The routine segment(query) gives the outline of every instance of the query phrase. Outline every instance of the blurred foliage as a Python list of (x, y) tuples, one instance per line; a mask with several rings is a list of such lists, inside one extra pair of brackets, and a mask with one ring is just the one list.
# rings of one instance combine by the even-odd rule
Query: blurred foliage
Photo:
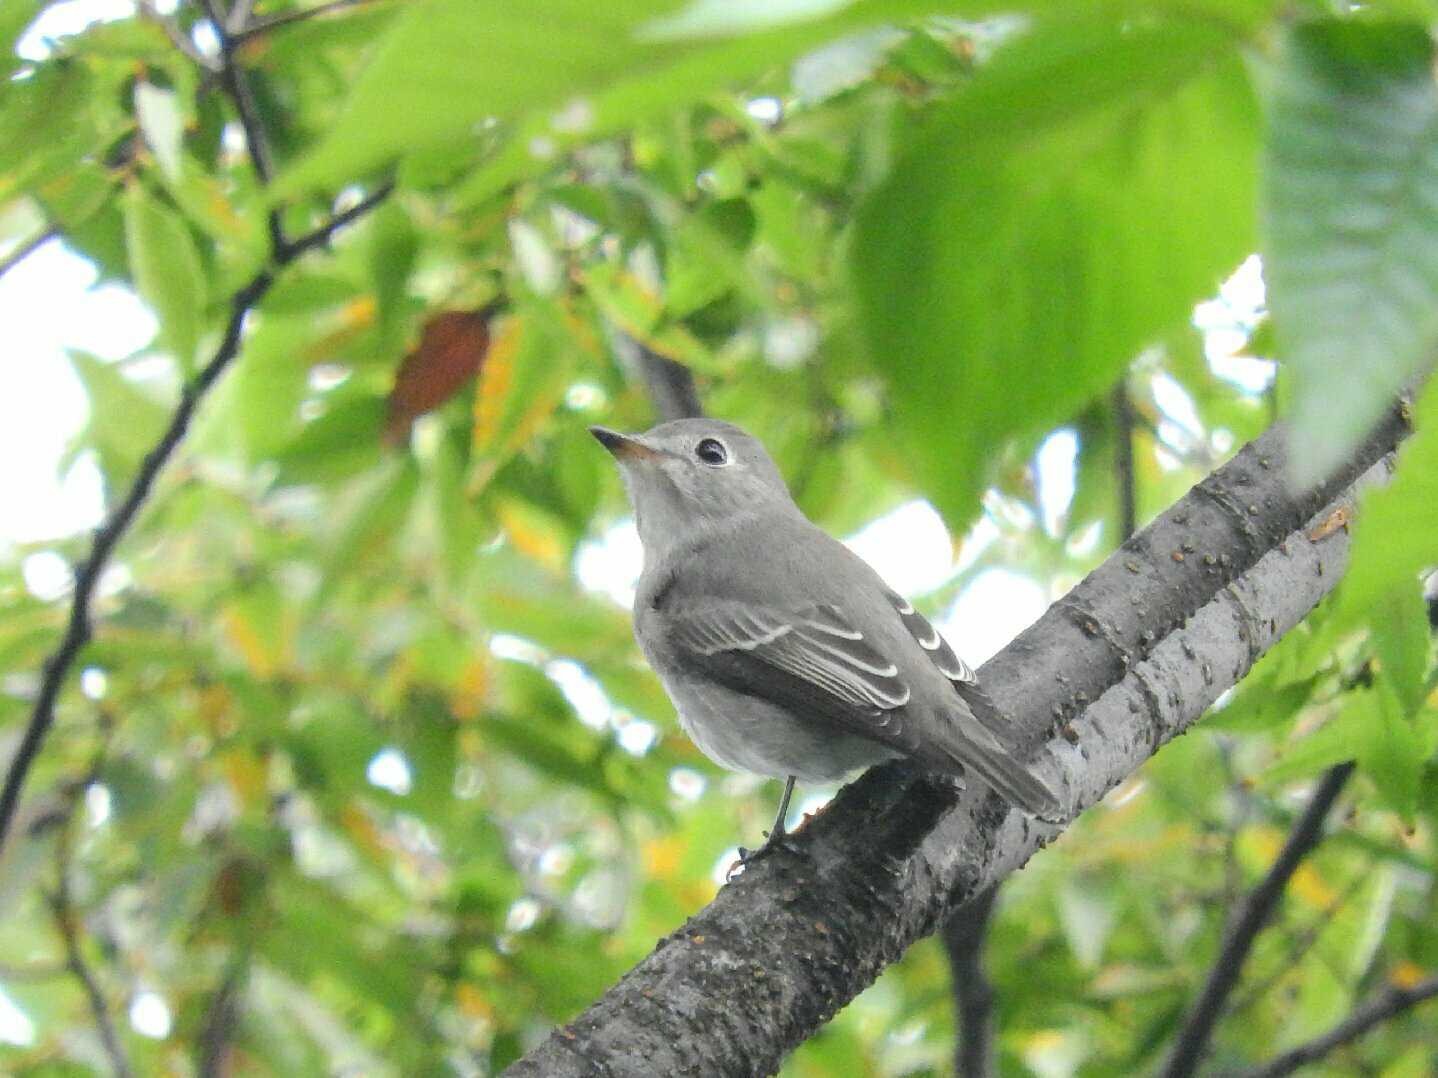
[[(0, 1067), (19, 1076), (102, 1072), (108, 1067), (49, 900), (66, 872), (82, 947), (138, 1073), (326, 1074), (491, 1074), (592, 999), (713, 893), (737, 843), (765, 825), (773, 790), (715, 770), (685, 739), (629, 636), (623, 494), (587, 424), (642, 428), (653, 419), (632, 341), (691, 366), (709, 409), (763, 436), (811, 517), (843, 535), (919, 498), (940, 509), (956, 559), (919, 602), (977, 648), (996, 650), (1025, 599), (1054, 600), (1118, 541), (1116, 383), (1130, 395), (1139, 518), (1156, 514), (1293, 399), (1307, 465), (1332, 462), (1438, 344), (1431, 4), (1273, 4), (1241, 0), (995, 5), (873, 0), (847, 4), (372, 2), (304, 19), (286, 0), (263, 0), (237, 48), (279, 178), (260, 185), (222, 80), (173, 43), (216, 57), (200, 6), (108, 22), (47, 42), (48, 3), (10, 0), (0, 9), (0, 238), (14, 250), (49, 231), (152, 307), (154, 342), (122, 362), (71, 356), (91, 409), (71, 458), (96, 462), (111, 504), (121, 497), (192, 371), (213, 352), (233, 293), (266, 261), (270, 208), (294, 237), (388, 175), (398, 187), (384, 207), (285, 271), (249, 321), (244, 346), (101, 586), (98, 633), (67, 693), (0, 871), (0, 990), (34, 1027), (1, 1021)], [(1383, 982), (1408, 983), (1434, 969), (1438, 705), (1419, 574), (1438, 561), (1438, 394), (1428, 391), (1395, 480), (1358, 519), (1356, 570), (1336, 601), (1283, 641), (1195, 734), (1171, 746), (1004, 889), (989, 949), (1005, 1074), (1128, 1075), (1152, 1068), (1217, 949), (1227, 909), (1270, 863), (1313, 775), (1357, 757), (1351, 816), (1297, 874), (1278, 920), (1261, 938), (1211, 1062), (1236, 1068), (1315, 1035)], [(787, 1075), (943, 1073), (954, 1036), (944, 956), (926, 941), (792, 1057)], [(67, 599), (36, 584), (35, 559), (84, 557), (82, 535), (0, 552), (0, 757), (17, 743)], [(1416, 1012), (1340, 1051), (1312, 1074), (1431, 1074), (1438, 1036)], [(1270, 329), (1250, 254), (1260, 247), (1277, 320)]]

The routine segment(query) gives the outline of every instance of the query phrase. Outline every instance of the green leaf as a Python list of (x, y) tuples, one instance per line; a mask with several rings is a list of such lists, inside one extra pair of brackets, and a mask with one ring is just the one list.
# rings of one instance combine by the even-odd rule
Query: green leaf
[(96, 81), (86, 65), (64, 61), (42, 64), (26, 78), (7, 81), (0, 117), (0, 190), (20, 189), (46, 183), (70, 172), (86, 154), (93, 152), (97, 137), (92, 95), (96, 93)]
[(314, 599), (316, 609), (323, 609), (337, 584), (363, 561), (391, 550), (401, 539), (419, 488), (419, 473), (412, 457), (404, 456), (388, 460), (364, 477), (365, 492), (339, 523), (330, 555), (326, 560), (324, 580)]
[(1425, 685), (1430, 649), (1430, 630), (1425, 602), (1417, 580), (1410, 580), (1407, 584), (1396, 586), (1373, 610), (1370, 630), (1374, 647), (1384, 676), (1395, 692), (1404, 716), (1413, 716), (1422, 705), (1427, 694)]
[(1433, 82), (1433, 47), (1425, 26), (1343, 21), (1302, 24), (1291, 34), (1275, 86), (1266, 167), (1265, 271), (1280, 355), (1294, 366), (1296, 377), (1293, 424), (1295, 478), (1304, 483), (1317, 481), (1342, 460), (1404, 386), (1428, 362), (1438, 338), (1438, 116), (1438, 91)]
[(131, 271), (139, 293), (155, 312), (160, 324), (160, 340), (186, 373), (192, 371), (203, 325), (204, 277), (201, 261), (188, 227), (183, 220), (147, 193), (141, 184), (135, 183), (127, 191), (125, 207), (126, 241)]
[(101, 469), (112, 489), (128, 481), (149, 449), (167, 418), (167, 409), (146, 391), (124, 375), (118, 366), (79, 352), (71, 354), (70, 360), (86, 391), (90, 415), (88, 424), (77, 440), (79, 446), (93, 448), (98, 453)]
[(278, 457), (281, 468), (278, 481), (283, 484), (326, 482), (347, 477), (373, 466), (380, 458), (381, 433), (388, 410), (384, 398), (366, 396), (337, 403), (331, 410), (309, 423)]
[(1355, 521), (1350, 565), (1341, 588), (1339, 603), (1342, 617), (1355, 618), (1382, 605), (1398, 588), (1414, 587), (1420, 570), (1438, 562), (1438, 383), (1428, 384), (1414, 411), (1415, 434), (1400, 448), (1396, 473), (1389, 485), (1368, 491), (1360, 504)]
[[(552, 0), (540, 9), (518, 0), (476, 4), (475, 0), (424, 0), (409, 6), (394, 24), (352, 90), (340, 116), (321, 145), (279, 181), (275, 192), (283, 198), (302, 190), (335, 185), (406, 151), (469, 135), (480, 122), (541, 110), (553, 110), (525, 139), (531, 157), (543, 158), (556, 139), (572, 135), (595, 136), (649, 115), (668, 112), (711, 91), (781, 63), (840, 33), (879, 21), (951, 9), (952, 5), (922, 0), (864, 0), (794, 25), (763, 28), (761, 19), (746, 20), (748, 34), (690, 41), (661, 36), (659, 19), (675, 12), (674, 0), (622, 0), (597, 6), (584, 0)], [(978, 2), (963, 5), (976, 12), (994, 5)]]
[(179, 179), (181, 168), (181, 150), (185, 121), (177, 94), (173, 91), (160, 88), (148, 82), (142, 81), (136, 84), (134, 95), (135, 113), (146, 142), (167, 179), (173, 182)]
[(1257, 121), (1254, 101), (1233, 40), (1213, 26), (1155, 22), (1127, 27), (1093, 22), (1049, 25), (1002, 51), (953, 102), (862, 210), (852, 257), (861, 309), (876, 367), (891, 385), (897, 416), (932, 496), (953, 526), (973, 516), (992, 455), (1008, 440), (1032, 441), (1106, 389), (1134, 356), (1171, 326), (1180, 325), (1251, 249)]
[(1381, 799), (1411, 823), (1416, 805), (1425, 758), (1422, 731), (1418, 724), (1404, 717), (1401, 704), (1390, 686), (1380, 678), (1374, 691), (1352, 694), (1346, 702), (1340, 721), (1345, 722), (1353, 732), (1357, 759), (1360, 767), (1373, 780)]
[(1274, 678), (1254, 678), (1250, 675), (1229, 704), (1204, 720), (1204, 728), (1244, 732), (1268, 729), (1291, 718), (1305, 705), (1313, 692), (1317, 677), (1288, 684), (1277, 684)]
[(15, 51), (15, 46), (42, 6), (42, 0), (10, 0), (0, 10), (0, 78), (8, 79), (22, 61)]

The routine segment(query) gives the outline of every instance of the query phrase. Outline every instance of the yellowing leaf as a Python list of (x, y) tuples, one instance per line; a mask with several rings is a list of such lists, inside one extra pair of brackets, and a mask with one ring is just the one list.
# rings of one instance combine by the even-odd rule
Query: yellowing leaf
[(568, 385), (574, 357), (574, 345), (561, 331), (564, 323), (556, 304), (539, 303), (516, 311), (493, 328), (493, 340), (481, 370), (475, 397), (473, 439), (475, 460), (470, 482), (471, 493), (479, 491), (508, 458), (521, 448), (556, 409)]
[(664, 837), (652, 839), (644, 843), (642, 850), (645, 878), (670, 879), (678, 873), (685, 850), (685, 842), (678, 834)]
[(230, 785), (239, 796), (245, 807), (259, 806), (264, 800), (268, 786), (266, 770), (262, 761), (248, 751), (237, 750), (224, 753), (220, 760), (220, 765)]
[(562, 524), (551, 515), (530, 504), (514, 498), (502, 498), (496, 504), (496, 513), (510, 541), (520, 552), (556, 573), (562, 572), (565, 565), (566, 548), (560, 537)]
[(489, 664), (477, 655), (467, 663), (461, 672), (449, 697), (450, 708), (456, 719), (463, 721), (477, 718), (481, 712), (489, 690), (491, 675)]

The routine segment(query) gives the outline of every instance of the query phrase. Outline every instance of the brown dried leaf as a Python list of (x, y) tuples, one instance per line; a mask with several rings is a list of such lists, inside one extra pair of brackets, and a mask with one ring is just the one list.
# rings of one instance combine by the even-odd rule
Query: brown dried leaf
[(389, 418), (385, 433), (386, 442), (397, 444), (405, 441), (414, 419), (436, 408), (455, 395), (481, 368), (489, 347), (489, 308), (472, 311), (445, 311), (432, 316), (424, 325), (418, 345), (404, 359), (397, 372), (394, 386), (389, 396)]

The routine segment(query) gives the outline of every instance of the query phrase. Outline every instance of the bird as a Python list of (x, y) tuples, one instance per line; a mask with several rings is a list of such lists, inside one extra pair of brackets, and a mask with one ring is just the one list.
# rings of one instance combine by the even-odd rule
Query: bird
[(1019, 757), (1019, 732), (980, 689), (974, 670), (958, 657), (931, 623), (861, 558), (804, 516), (762, 442), (739, 427), (713, 418), (688, 418), (664, 422), (639, 435), (593, 425), (589, 431), (616, 460), (632, 507), (644, 557), (632, 615), (639, 646), (676, 708), (681, 727), (700, 750), (720, 767), (784, 780), (777, 818), (758, 850), (738, 849), (743, 867), (784, 843), (789, 804), (796, 782), (831, 783), (874, 764), (903, 758), (927, 771), (977, 779), (1020, 810), (1047, 820), (1059, 814), (1059, 798)]

